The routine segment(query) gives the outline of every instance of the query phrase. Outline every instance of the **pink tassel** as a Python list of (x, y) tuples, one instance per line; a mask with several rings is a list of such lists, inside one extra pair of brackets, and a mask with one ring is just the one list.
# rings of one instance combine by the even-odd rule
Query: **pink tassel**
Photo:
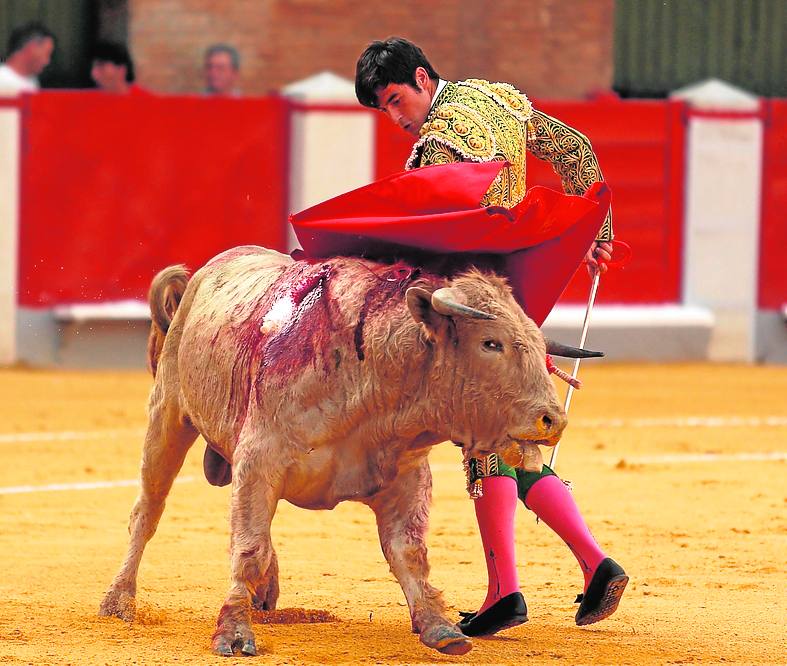
[(554, 364), (551, 355), (547, 354), (546, 357), (546, 366), (549, 373), (555, 375), (578, 390), (581, 388), (582, 384), (580, 380), (572, 376), (561, 369)]

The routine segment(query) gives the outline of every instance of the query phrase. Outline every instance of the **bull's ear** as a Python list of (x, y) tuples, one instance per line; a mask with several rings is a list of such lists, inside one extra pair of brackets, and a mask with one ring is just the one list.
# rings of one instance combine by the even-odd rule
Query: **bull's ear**
[(407, 305), (413, 319), (417, 322), (424, 324), (431, 336), (434, 337), (438, 326), (442, 316), (433, 309), (432, 302), (432, 292), (420, 287), (411, 287), (406, 290), (406, 297)]

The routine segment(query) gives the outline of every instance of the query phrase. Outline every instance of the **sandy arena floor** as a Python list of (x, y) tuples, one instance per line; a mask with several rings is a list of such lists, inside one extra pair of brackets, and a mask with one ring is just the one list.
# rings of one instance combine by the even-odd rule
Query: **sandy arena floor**
[[(446, 657), (423, 647), (411, 633), (403, 595), (382, 558), (370, 510), (347, 502), (331, 512), (309, 512), (281, 503), (272, 529), (281, 567), (281, 607), (329, 611), (338, 622), (258, 625), (259, 664), (466, 664), (785, 663), (787, 517), (785, 475), (787, 451), (787, 368), (696, 365), (644, 366), (587, 363), (581, 371), (587, 388), (576, 395), (560, 454), (559, 472), (574, 482), (575, 495), (600, 543), (625, 567), (632, 578), (617, 614), (602, 623), (580, 629), (572, 622), (581, 578), (573, 557), (556, 536), (521, 507), (517, 525), (521, 580), (530, 611), (530, 622), (491, 640), (476, 640), (474, 650), (464, 657)], [(0, 371), (0, 664), (227, 664), (208, 650), (215, 620), (228, 584), (228, 489), (211, 488), (201, 476), (202, 441), (193, 447), (140, 569), (137, 619), (134, 624), (96, 617), (99, 602), (125, 554), (128, 515), (134, 496), (150, 378), (142, 373)], [(474, 609), (483, 597), (487, 580), (471, 502), (466, 498), (458, 450), (443, 444), (432, 452), (435, 492), (430, 535), (432, 578), (454, 610)]]

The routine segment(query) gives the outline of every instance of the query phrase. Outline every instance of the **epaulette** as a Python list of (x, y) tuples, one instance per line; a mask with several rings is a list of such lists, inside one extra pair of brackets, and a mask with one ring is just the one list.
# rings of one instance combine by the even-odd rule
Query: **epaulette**
[(460, 85), (465, 85), (473, 88), (483, 93), (508, 110), (523, 123), (527, 123), (530, 119), (533, 113), (533, 107), (526, 95), (510, 84), (501, 82), (491, 83), (485, 80), (479, 79), (468, 79), (457, 84)]

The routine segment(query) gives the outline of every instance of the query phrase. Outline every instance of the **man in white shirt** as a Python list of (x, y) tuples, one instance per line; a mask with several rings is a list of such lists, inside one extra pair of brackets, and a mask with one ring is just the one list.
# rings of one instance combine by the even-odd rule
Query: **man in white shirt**
[(6, 61), (0, 67), (0, 94), (17, 94), (23, 92), (34, 92), (39, 89), (38, 76), (50, 62), (55, 44), (54, 34), (42, 24), (37, 22), (31, 22), (13, 29), (9, 38)]

